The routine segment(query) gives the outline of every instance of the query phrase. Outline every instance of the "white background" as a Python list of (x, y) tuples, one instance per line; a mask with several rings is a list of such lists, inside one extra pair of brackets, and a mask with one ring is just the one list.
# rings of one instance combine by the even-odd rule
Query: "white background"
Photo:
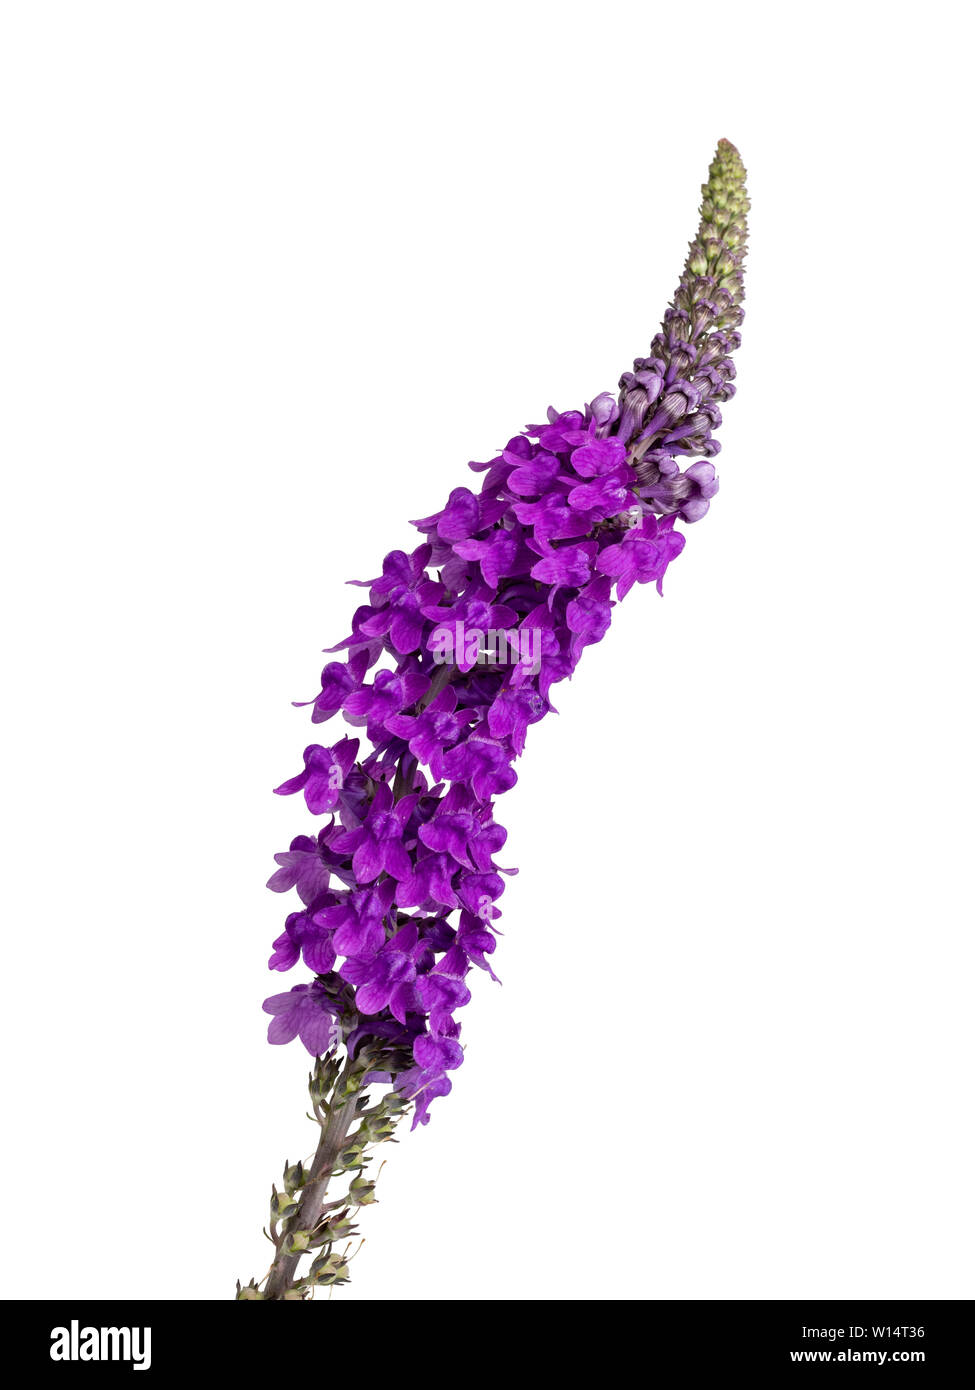
[(574, 408), (606, 388), (646, 349), (679, 274), (715, 140), (731, 138), (747, 164), (753, 213), (738, 397), (725, 408), (720, 495), (668, 576), (665, 599), (637, 588), (530, 742), (500, 816), (510, 828), (499, 989), (478, 972), (463, 1021), (467, 1060), (428, 1126), (392, 1148), (345, 1299), (972, 1297), (971, 585), (969, 9), (960, 5), (248, 4), (190, 3), (5, 5), (1, 65), (5, 897), (4, 1295), (223, 1299), (269, 1260), (261, 1232), (271, 1180), (312, 1146), (301, 1049), (267, 1047), (261, 999), (305, 976), (269, 976), (264, 963), (286, 906), (263, 889), (275, 851), (313, 823), (301, 802), (271, 796), (314, 734), (290, 701), (315, 694), (323, 647), (344, 637), (364, 579), (468, 473), (551, 403)]

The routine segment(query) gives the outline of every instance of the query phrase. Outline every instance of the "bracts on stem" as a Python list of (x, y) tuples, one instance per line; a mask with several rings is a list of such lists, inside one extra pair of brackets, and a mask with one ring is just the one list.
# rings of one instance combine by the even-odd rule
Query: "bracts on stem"
[[(310, 1163), (285, 1164), (282, 1190), (273, 1185), (267, 1234), (276, 1251), (265, 1280), (236, 1286), (238, 1300), (306, 1300), (319, 1288), (327, 1288), (349, 1281), (348, 1244), (357, 1233), (355, 1219), (358, 1209), (375, 1201), (375, 1181), (365, 1176), (370, 1147), (392, 1140), (395, 1126), (410, 1104), (395, 1090), (370, 1100), (369, 1084), (377, 1075), (377, 1066), (390, 1064), (390, 1059), (372, 1056), (367, 1052), (354, 1059), (348, 1058), (343, 1063), (333, 1055), (316, 1058), (308, 1083), (314, 1118), (320, 1129), (319, 1143)], [(333, 1179), (352, 1176), (344, 1195), (325, 1201)], [(310, 1265), (300, 1276), (297, 1269), (304, 1256), (310, 1256)]]

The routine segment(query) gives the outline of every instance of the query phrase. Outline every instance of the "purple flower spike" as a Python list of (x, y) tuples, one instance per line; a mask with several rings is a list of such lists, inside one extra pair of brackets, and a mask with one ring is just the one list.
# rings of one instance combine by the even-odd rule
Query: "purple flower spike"
[[(685, 545), (681, 525), (701, 519), (719, 489), (714, 464), (721, 405), (734, 394), (732, 358), (742, 317), (746, 198), (738, 151), (722, 141), (705, 184), (700, 229), (659, 332), (620, 380), (619, 398), (599, 393), (584, 410), (549, 408), (545, 420), (514, 437), (489, 461), (469, 465), (478, 487), (456, 486), (440, 509), (415, 522), (423, 543), (387, 554), (377, 578), (354, 582), (369, 594), (353, 615), (350, 635), (328, 651), (347, 654), (326, 664), (310, 718), (317, 724), (338, 714), (364, 734), (362, 755), (356, 737), (305, 748), (303, 770), (275, 790), (282, 796), (302, 792), (312, 814), (331, 816), (315, 835), (299, 835), (276, 860), (271, 890), (298, 893), (268, 960), (273, 971), (305, 967), (314, 977), (264, 1001), (272, 1044), (298, 1039), (316, 1059), (309, 1089), (322, 1140), (311, 1164), (286, 1167), (284, 1191), (273, 1191), (270, 1229), (276, 1254), (264, 1289), (251, 1281), (240, 1298), (300, 1298), (348, 1278), (343, 1250), (357, 1209), (372, 1199), (373, 1183), (363, 1175), (365, 1147), (390, 1135), (403, 1110), (412, 1107), (414, 1127), (427, 1124), (431, 1102), (451, 1093), (451, 1075), (463, 1062), (459, 1013), (470, 1001), (475, 969), (492, 977), (507, 869), (495, 862), (506, 841), (495, 802), (518, 782), (515, 766), (537, 723), (554, 709), (552, 686), (572, 676), (584, 652), (604, 639), (615, 607), (638, 584), (657, 583)], [(333, 1173), (356, 1171), (346, 1195), (323, 1207), (323, 1193)], [(313, 1262), (304, 1278), (296, 1278), (297, 1264), (310, 1245)]]

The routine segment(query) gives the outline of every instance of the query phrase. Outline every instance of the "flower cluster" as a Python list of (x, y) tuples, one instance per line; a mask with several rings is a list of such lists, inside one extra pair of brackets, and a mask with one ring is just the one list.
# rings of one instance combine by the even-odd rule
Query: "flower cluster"
[[(451, 1089), (450, 1074), (463, 1060), (457, 1011), (471, 998), (467, 980), (474, 967), (490, 974), (506, 870), (497, 863), (507, 834), (494, 815), (496, 799), (515, 784), (528, 729), (552, 710), (551, 687), (571, 675), (585, 648), (603, 639), (615, 604), (637, 583), (661, 583), (685, 540), (674, 524), (699, 520), (718, 488), (712, 462), (720, 404), (733, 394), (731, 352), (739, 341), (745, 200), (738, 152), (722, 141), (705, 187), (701, 229), (660, 335), (622, 380), (619, 400), (604, 393), (582, 411), (555, 412), (513, 439), (487, 464), (472, 463), (480, 488), (456, 487), (441, 510), (413, 523), (424, 539), (415, 549), (388, 554), (343, 642), (332, 648), (310, 716), (317, 725), (340, 713), (359, 735), (305, 748), (302, 771), (276, 789), (281, 794), (302, 794), (312, 815), (329, 817), (315, 835), (301, 835), (277, 858), (272, 890), (296, 890), (301, 905), (274, 944), (270, 966), (283, 972), (302, 961), (315, 978), (265, 1001), (273, 1044), (299, 1038), (316, 1057), (344, 1043), (351, 1056), (367, 1040), (408, 1061), (389, 1078), (415, 1105), (414, 1124), (426, 1121), (430, 1101)], [(474, 639), (460, 641), (444, 661), (444, 630)]]

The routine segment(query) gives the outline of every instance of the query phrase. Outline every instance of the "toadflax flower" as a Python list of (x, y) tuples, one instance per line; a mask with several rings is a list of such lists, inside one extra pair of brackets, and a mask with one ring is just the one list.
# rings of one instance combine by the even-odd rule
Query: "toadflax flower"
[[(355, 1209), (374, 1199), (364, 1151), (389, 1137), (401, 1114), (411, 1109), (414, 1125), (428, 1123), (431, 1104), (449, 1094), (463, 1059), (460, 1017), (478, 971), (492, 977), (506, 873), (495, 859), (506, 841), (496, 802), (518, 782), (514, 764), (551, 705), (551, 686), (571, 676), (584, 651), (604, 638), (615, 606), (639, 583), (662, 587), (667, 570), (686, 545), (682, 526), (701, 520), (719, 490), (715, 464), (720, 408), (735, 393), (732, 354), (740, 343), (747, 208), (743, 167), (735, 147), (721, 140), (704, 187), (700, 226), (672, 302), (647, 354), (622, 375), (618, 398), (605, 391), (583, 409), (549, 410), (546, 419), (509, 440), (493, 460), (469, 465), (481, 485), (454, 487), (441, 508), (414, 522), (421, 543), (386, 555), (377, 578), (353, 582), (368, 593), (321, 675), (321, 691), (309, 702), (316, 725), (341, 715), (357, 734), (305, 748), (302, 770), (275, 789), (281, 796), (302, 793), (309, 813), (328, 820), (291, 840), (267, 886), (279, 893), (298, 893), (268, 964), (281, 973), (302, 965), (313, 977), (265, 1000), (271, 1044), (299, 1041), (314, 1059), (309, 1089), (321, 1136), (311, 1163), (286, 1166), (283, 1190), (273, 1189), (269, 1233), (276, 1252), (267, 1279), (237, 1288), (241, 1299), (297, 1299), (349, 1277), (341, 1242), (352, 1232)], [(329, 1181), (341, 1174), (355, 1173), (345, 1197), (324, 1203)]]

